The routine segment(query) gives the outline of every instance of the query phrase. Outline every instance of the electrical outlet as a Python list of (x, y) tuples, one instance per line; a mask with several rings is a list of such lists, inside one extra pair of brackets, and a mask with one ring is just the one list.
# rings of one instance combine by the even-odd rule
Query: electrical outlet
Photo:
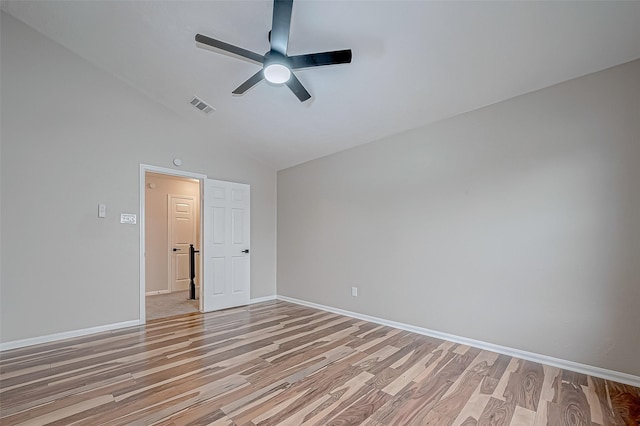
[(357, 297), (358, 293), (358, 291), (357, 287), (351, 287), (351, 294), (353, 297)]

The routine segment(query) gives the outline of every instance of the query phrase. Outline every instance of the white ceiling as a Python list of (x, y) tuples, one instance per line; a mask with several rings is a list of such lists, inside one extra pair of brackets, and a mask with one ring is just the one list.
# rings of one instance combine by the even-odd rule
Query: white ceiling
[[(242, 96), (232, 96), (231, 91), (260, 69), (257, 65), (197, 47), (193, 37), (198, 32), (262, 54), (268, 50), (267, 34), (271, 25), (272, 2), (268, 1), (3, 1), (2, 9), (191, 121), (217, 140), (226, 140), (277, 169), (281, 169), (583, 75), (640, 58), (640, 1), (566, 2), (505, 2), (357, 1), (295, 0), (293, 8), (289, 55), (348, 48), (354, 51), (352, 64), (298, 70), (296, 74), (313, 97), (302, 104), (286, 87), (275, 87), (263, 82)], [(195, 94), (216, 107), (216, 112), (206, 117), (187, 103)]]

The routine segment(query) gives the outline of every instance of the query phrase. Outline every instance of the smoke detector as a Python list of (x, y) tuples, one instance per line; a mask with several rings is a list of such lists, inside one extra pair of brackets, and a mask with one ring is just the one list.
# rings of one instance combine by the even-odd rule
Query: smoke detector
[(207, 115), (216, 110), (214, 108), (199, 98), (195, 96), (190, 100), (190, 104), (200, 111)]

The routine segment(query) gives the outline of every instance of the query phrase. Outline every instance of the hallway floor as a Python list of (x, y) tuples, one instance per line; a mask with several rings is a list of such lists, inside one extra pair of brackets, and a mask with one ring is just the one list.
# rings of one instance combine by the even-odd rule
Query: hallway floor
[(148, 321), (160, 318), (164, 318), (189, 313), (199, 312), (198, 308), (199, 304), (199, 300), (189, 300), (189, 291), (180, 291), (170, 293), (148, 296), (146, 296), (146, 320)]

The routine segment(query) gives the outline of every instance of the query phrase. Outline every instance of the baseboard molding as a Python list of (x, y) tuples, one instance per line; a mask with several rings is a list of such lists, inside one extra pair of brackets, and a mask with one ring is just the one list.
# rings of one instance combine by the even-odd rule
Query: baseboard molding
[(271, 295), (269, 296), (265, 296), (263, 297), (250, 299), (249, 305), (250, 304), (254, 304), (269, 301), (276, 300), (277, 296), (275, 295)]
[(150, 296), (162, 294), (167, 294), (171, 292), (168, 290), (160, 290), (158, 291), (153, 291), (147, 292), (146, 291), (145, 296)]
[[(39, 344), (48, 343), (60, 340), (113, 330), (134, 326), (144, 325), (145, 321), (134, 320), (112, 324), (65, 332), (25, 339), (1, 343), (0, 344), (0, 352)], [(275, 300), (276, 300), (276, 296), (274, 295), (251, 299), (249, 303), (252, 304)], [(155, 294), (162, 294), (162, 292), (154, 293)]]
[(77, 337), (118, 329), (144, 324), (138, 320), (132, 320), (123, 322), (93, 327), (89, 328), (58, 333), (48, 335), (1, 343), (0, 344), (0, 351), (4, 351), (29, 346), (57, 341)]
[(276, 299), (321, 310), (351, 317), (387, 326), (465, 345), (510, 356), (559, 368), (577, 372), (633, 386), (640, 387), (640, 377), (629, 374), (601, 368), (530, 352), (459, 336), (376, 317), (293, 298), (277, 294)]

